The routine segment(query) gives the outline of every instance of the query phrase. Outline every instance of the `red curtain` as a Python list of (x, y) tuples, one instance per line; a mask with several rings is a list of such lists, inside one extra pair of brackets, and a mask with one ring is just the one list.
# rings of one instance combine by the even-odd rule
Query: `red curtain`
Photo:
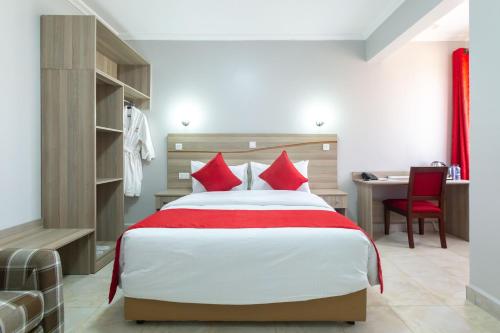
[(461, 179), (469, 179), (469, 139), (470, 117), (469, 82), (469, 54), (468, 49), (460, 48), (453, 52), (452, 60), (453, 64), (453, 107), (452, 138), (451, 163), (459, 165), (461, 169)]

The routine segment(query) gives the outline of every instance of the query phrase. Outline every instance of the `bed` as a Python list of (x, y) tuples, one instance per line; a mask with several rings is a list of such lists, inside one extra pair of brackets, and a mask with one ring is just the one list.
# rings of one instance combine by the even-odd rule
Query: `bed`
[[(254, 191), (203, 192), (187, 195), (164, 206), (158, 214), (182, 215), (193, 223), (161, 228), (151, 227), (129, 230), (122, 237), (116, 262), (120, 286), (124, 293), (125, 319), (140, 321), (361, 321), (366, 320), (366, 287), (381, 284), (380, 265), (374, 244), (361, 230), (338, 227), (325, 227), (315, 224), (316, 217), (324, 215), (337, 218), (341, 216), (321, 198), (311, 193), (292, 191)], [(216, 227), (218, 216), (229, 215), (231, 221), (238, 212), (250, 225)], [(307, 151), (314, 169), (315, 158), (311, 159), (312, 145), (321, 147), (322, 141), (313, 136), (306, 147), (296, 146), (288, 147), (293, 154)], [(286, 214), (291, 217), (303, 216), (301, 225), (273, 224), (273, 219)], [(208, 214), (216, 223), (211, 227), (200, 227), (194, 216), (199, 213)], [(199, 151), (184, 150), (186, 161), (201, 156)], [(269, 214), (275, 217), (266, 220)], [(314, 173), (310, 179), (316, 179)]]

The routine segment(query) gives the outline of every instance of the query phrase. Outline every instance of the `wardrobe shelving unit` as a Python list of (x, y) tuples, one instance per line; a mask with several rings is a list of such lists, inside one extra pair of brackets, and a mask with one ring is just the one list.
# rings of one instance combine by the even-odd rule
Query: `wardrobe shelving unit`
[(85, 261), (87, 255), (89, 265), (80, 269), (81, 274), (96, 272), (114, 258), (115, 241), (124, 229), (123, 162), (123, 107), (125, 99), (146, 110), (150, 107), (150, 64), (126, 43), (93, 16), (41, 16), (42, 165), (42, 214), (45, 228), (80, 228), (93, 230), (89, 237), (71, 248)]

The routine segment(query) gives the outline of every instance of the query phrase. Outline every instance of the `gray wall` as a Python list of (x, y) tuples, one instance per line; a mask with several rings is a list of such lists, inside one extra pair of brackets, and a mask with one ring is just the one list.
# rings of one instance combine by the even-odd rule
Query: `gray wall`
[(491, 310), (500, 318), (500, 286), (499, 282), (500, 272), (499, 258), (500, 254), (500, 222), (498, 216), (498, 209), (500, 205), (500, 197), (498, 193), (498, 174), (500, 159), (500, 125), (499, 96), (500, 88), (498, 80), (500, 76), (500, 63), (498, 59), (500, 48), (498, 42), (492, 43), (488, 36), (498, 36), (500, 32), (500, 23), (498, 19), (500, 12), (500, 1), (470, 1), (471, 38), (470, 68), (471, 82), (471, 178), (470, 193), (471, 197), (470, 206), (470, 288), (490, 301), (479, 305), (485, 307), (491, 306)]
[(1, 2), (2, 18), (0, 22), (0, 32), (2, 48), (0, 55), (0, 63), (3, 64), (0, 82), (2, 131), (3, 138), (0, 142), (0, 182), (2, 189), (0, 193), (0, 229), (35, 220), (41, 218), (41, 198), (40, 101), (40, 21), (39, 16), (45, 14), (77, 14), (76, 10), (65, 0), (5, 0)]
[[(451, 52), (463, 43), (411, 43), (381, 63), (367, 63), (364, 59), (364, 41), (324, 42), (275, 41), (269, 42), (197, 42), (133, 41), (133, 45), (152, 62), (153, 88), (153, 102), (151, 111), (147, 113), (158, 158), (144, 167), (143, 193), (139, 199), (126, 199), (126, 223), (133, 223), (154, 211), (154, 193), (166, 188), (166, 134), (176, 132), (276, 132), (307, 133), (326, 132), (339, 134), (339, 187), (349, 192), (349, 214), (353, 216), (355, 205), (355, 190), (350, 178), (350, 172), (357, 170), (406, 170), (410, 165), (427, 164), (434, 160), (448, 161), (451, 111)], [(198, 114), (191, 117), (191, 125), (186, 129), (179, 123), (186, 105)], [(327, 122), (320, 130), (313, 125), (317, 116)]]

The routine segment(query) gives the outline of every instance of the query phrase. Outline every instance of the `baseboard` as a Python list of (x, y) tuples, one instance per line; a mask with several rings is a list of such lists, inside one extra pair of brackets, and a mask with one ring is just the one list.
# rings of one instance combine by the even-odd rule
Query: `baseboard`
[(492, 296), (487, 294), (486, 292), (479, 288), (469, 285), (466, 288), (466, 299), (470, 302), (476, 305), (490, 314), (499, 319), (500, 319), (500, 300)]

